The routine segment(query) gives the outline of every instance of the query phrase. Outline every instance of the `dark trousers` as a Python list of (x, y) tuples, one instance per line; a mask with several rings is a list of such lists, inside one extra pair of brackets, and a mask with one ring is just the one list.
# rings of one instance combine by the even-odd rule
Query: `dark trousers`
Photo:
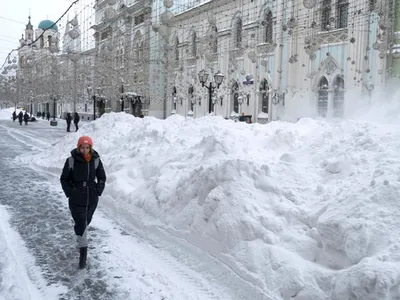
[(94, 213), (96, 209), (97, 205), (88, 205), (90, 206), (83, 205), (79, 205), (69, 204), (69, 208), (73, 219), (75, 224), (74, 226), (74, 230), (76, 235), (82, 236), (84, 232), (86, 229), (86, 224), (89, 225), (92, 219)]
[(67, 132), (70, 132), (70, 127), (71, 123), (69, 123), (71, 122), (67, 123)]
[(74, 123), (76, 130), (77, 132), (79, 128), (78, 127), (78, 123)]

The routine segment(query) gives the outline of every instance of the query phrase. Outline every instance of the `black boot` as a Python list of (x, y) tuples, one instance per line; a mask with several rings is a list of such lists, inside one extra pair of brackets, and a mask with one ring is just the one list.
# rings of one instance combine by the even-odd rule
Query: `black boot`
[(84, 247), (80, 248), (80, 253), (79, 264), (79, 268), (83, 269), (84, 268), (86, 267), (87, 257), (87, 247)]

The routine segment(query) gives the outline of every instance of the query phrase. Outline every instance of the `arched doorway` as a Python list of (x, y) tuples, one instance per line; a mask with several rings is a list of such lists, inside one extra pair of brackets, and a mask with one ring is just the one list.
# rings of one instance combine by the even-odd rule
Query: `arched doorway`
[(260, 85), (260, 90), (261, 94), (260, 101), (261, 112), (266, 113), (268, 113), (269, 96), (268, 92), (269, 88), (267, 79), (264, 78), (261, 82)]
[(334, 85), (333, 107), (334, 109), (334, 117), (339, 117), (337, 118), (343, 117), (344, 97), (345, 93), (344, 82), (344, 78), (339, 76), (335, 78)]
[(328, 104), (328, 94), (329, 84), (327, 79), (323, 76), (320, 80), (318, 87), (319, 88), (318, 93), (318, 115), (322, 117), (326, 117), (327, 116)]
[(239, 113), (239, 104), (238, 100), (239, 96), (239, 86), (237, 82), (236, 81), (232, 84), (231, 88), (232, 102), (233, 110), (235, 113)]

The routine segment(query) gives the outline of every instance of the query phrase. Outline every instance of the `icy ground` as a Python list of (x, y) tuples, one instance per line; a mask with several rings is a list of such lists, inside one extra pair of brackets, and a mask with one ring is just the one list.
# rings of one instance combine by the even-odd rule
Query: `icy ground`
[[(5, 179), (7, 196), (17, 179), (21, 182), (16, 201), (0, 198), (8, 208), (10, 224), (29, 250), (24, 266), (28, 266), (31, 285), (7, 278), (8, 286), (17, 286), (27, 293), (34, 286), (41, 293), (60, 293), (71, 299), (87, 290), (96, 291), (96, 281), (103, 285), (103, 297), (135, 299), (230, 299), (317, 300), (400, 300), (400, 119), (400, 107), (396, 99), (394, 107), (388, 108), (381, 104), (371, 110), (371, 115), (361, 115), (351, 120), (332, 120), (302, 119), (296, 123), (274, 122), (267, 125), (236, 123), (217, 117), (190, 119), (174, 116), (164, 120), (135, 118), (123, 113), (109, 113), (94, 122), (83, 124), (78, 133), (63, 134), (62, 128), (49, 128), (45, 121), (22, 129), (8, 120), (0, 121), (1, 151), (7, 159), (0, 166), (10, 168)], [(63, 271), (53, 271), (40, 251), (42, 246), (50, 257), (59, 247), (63, 257), (77, 256), (73, 246), (72, 227), (58, 181), (62, 165), (81, 134), (91, 135), (104, 163), (108, 176), (107, 186), (93, 223), (90, 268), (79, 286), (56, 279)], [(39, 223), (41, 246), (28, 241), (36, 236), (27, 233), (23, 221), (39, 211), (31, 212), (33, 206), (51, 209)], [(42, 192), (45, 204), (30, 199), (27, 190)], [(23, 179), (23, 172), (32, 178), (29, 182)], [(53, 239), (58, 239), (61, 246), (55, 246)], [(21, 212), (26, 204), (29, 214)], [(70, 264), (58, 263), (68, 269)], [(40, 282), (52, 282), (46, 287)]]

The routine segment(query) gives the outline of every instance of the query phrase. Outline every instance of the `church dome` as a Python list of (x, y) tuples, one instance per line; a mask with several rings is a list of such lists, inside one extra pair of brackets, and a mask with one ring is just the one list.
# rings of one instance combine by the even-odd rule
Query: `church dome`
[(39, 23), (38, 28), (42, 29), (43, 30), (47, 29), (51, 29), (55, 31), (58, 31), (58, 28), (56, 24), (53, 23), (55, 22), (48, 20), (44, 20)]

